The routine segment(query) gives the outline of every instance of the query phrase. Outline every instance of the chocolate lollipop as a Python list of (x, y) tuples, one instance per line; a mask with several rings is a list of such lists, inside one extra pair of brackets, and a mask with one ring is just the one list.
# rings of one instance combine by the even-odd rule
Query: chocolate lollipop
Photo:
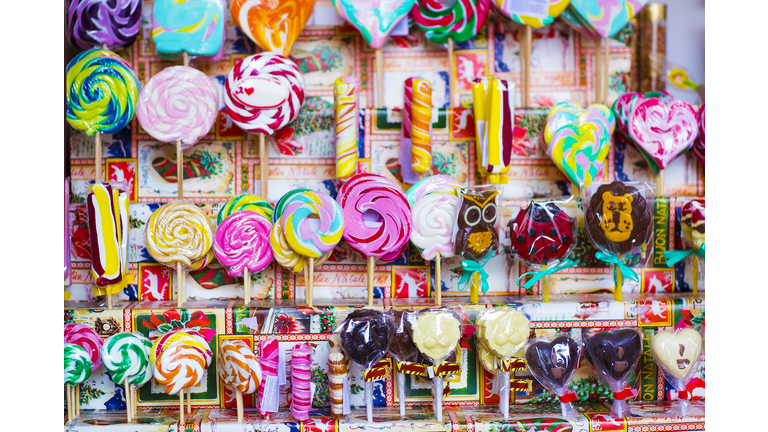
[(653, 218), (643, 193), (635, 187), (619, 181), (601, 185), (592, 196), (585, 212), (585, 223), (588, 235), (593, 243), (599, 250), (594, 257), (598, 259), (615, 265), (619, 271), (614, 271), (615, 285), (614, 295), (616, 301), (622, 301), (622, 292), (623, 278), (626, 277), (634, 281), (639, 281), (636, 272), (624, 264), (620, 255), (631, 253), (642, 246), (650, 233), (649, 229)]
[[(411, 336), (411, 325), (415, 318), (415, 312), (402, 309), (392, 309), (390, 313), (394, 322), (394, 331), (389, 348), (389, 355), (398, 363), (407, 361), (414, 357), (418, 352)], [(397, 374), (398, 396), (401, 416), (405, 416), (405, 373), (403, 373), (398, 364)]]
[(495, 225), (497, 217), (497, 201), (499, 192), (494, 188), (486, 190), (472, 190), (462, 189), (459, 194), (458, 212), (454, 229), (455, 245), (455, 255), (461, 255), (464, 259), (462, 266), (466, 272), (459, 282), (460, 289), (470, 283), (470, 297), (473, 304), (478, 304), (478, 289), (482, 282), (483, 294), (488, 291), (487, 275), (483, 268), (498, 247), (498, 232)]
[(611, 331), (602, 331), (587, 339), (585, 345), (585, 354), (588, 360), (598, 373), (600, 378), (614, 393), (614, 402), (611, 409), (611, 415), (618, 417), (623, 417), (627, 410), (625, 399), (636, 396), (636, 390), (624, 390), (633, 375), (642, 352), (642, 338), (636, 330), (630, 329), (622, 329)]
[(579, 363), (579, 346), (572, 338), (565, 336), (560, 336), (554, 339), (548, 338), (538, 339), (529, 343), (525, 353), (526, 362), (529, 370), (542, 385), (560, 398), (562, 415), (567, 417), (578, 414), (570, 402), (577, 400), (574, 392), (568, 393), (568, 386), (572, 376)]
[(696, 371), (703, 345), (702, 337), (697, 331), (691, 328), (686, 328), (676, 333), (664, 330), (658, 332), (651, 341), (651, 351), (658, 366), (663, 370), (666, 380), (677, 390), (681, 415), (686, 415), (688, 411), (688, 401), (691, 396), (687, 389), (687, 385)]

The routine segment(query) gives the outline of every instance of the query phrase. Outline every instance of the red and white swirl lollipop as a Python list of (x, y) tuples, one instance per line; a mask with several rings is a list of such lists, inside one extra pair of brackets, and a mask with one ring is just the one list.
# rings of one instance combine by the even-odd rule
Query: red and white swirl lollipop
[(359, 173), (352, 178), (339, 189), (337, 200), (342, 209), (345, 224), (343, 237), (355, 251), (366, 257), (368, 261), (368, 304), (373, 305), (373, 267), (375, 257), (386, 261), (395, 259), (402, 253), (410, 238), (412, 226), (410, 206), (404, 194), (398, 186), (380, 175), (365, 173)]

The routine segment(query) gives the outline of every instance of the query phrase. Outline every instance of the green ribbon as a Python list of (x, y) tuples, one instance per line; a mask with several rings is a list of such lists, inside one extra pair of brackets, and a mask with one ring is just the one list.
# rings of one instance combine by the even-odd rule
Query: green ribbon
[(673, 250), (665, 251), (663, 254), (666, 260), (667, 265), (670, 267), (688, 257), (689, 256), (694, 254), (698, 256), (703, 259), (705, 259), (705, 244), (702, 244), (699, 249), (683, 250)]
[[(574, 266), (578, 263), (570, 259), (566, 259), (557, 265), (538, 272), (528, 272), (523, 274), (518, 278), (517, 282), (518, 286), (525, 288), (526, 290), (529, 289), (541, 279), (546, 276)], [(529, 275), (535, 275), (528, 280), (525, 284), (521, 286), (520, 283), (521, 279)]]
[(619, 271), (621, 271), (622, 275), (626, 278), (639, 283), (639, 279), (637, 273), (632, 269), (624, 264), (617, 256), (598, 251), (595, 255), (596, 259), (609, 263), (614, 264)]
[(485, 295), (489, 288), (487, 280), (489, 276), (484, 267), (490, 259), (498, 254), (498, 252), (495, 254), (489, 253), (478, 262), (470, 259), (462, 261), (462, 265), (464, 272), (458, 283), (458, 290), (464, 290), (470, 284), (475, 273), (479, 273), (480, 277), (483, 295)]

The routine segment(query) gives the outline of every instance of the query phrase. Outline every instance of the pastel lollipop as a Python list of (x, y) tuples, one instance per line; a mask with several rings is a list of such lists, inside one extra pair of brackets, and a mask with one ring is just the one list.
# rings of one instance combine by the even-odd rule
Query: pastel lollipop
[(401, 252), (407, 245), (411, 231), (411, 216), (410, 207), (403, 193), (395, 184), (381, 176), (375, 174), (361, 173), (354, 176), (340, 188), (337, 199), (342, 209), (345, 225), (343, 236), (350, 246), (368, 260), (368, 304), (373, 305), (373, 266), (375, 258), (394, 259), (393, 252)]
[(661, 330), (653, 336), (650, 346), (652, 354), (656, 363), (663, 371), (667, 382), (677, 390), (681, 415), (686, 415), (689, 408), (688, 402), (691, 396), (686, 387), (693, 377), (700, 364), (700, 356), (703, 346), (703, 340), (700, 334), (692, 328), (684, 328), (675, 333), (665, 330)]
[(64, 348), (64, 382), (66, 390), (66, 394), (68, 411), (68, 421), (71, 422), (79, 413), (80, 398), (79, 397), (79, 385), (89, 378), (91, 374), (92, 366), (89, 353), (79, 345), (71, 343), (65, 343)]
[(222, 341), (219, 348), (219, 358), (218, 365), (219, 375), (225, 386), (236, 391), (236, 396), (238, 416), (238, 421), (242, 423), (243, 419), (243, 405), (242, 394), (246, 395), (254, 393), (260, 385), (262, 378), (262, 371), (258, 360), (248, 345), (241, 340), (235, 339)]
[(458, 198), (454, 193), (436, 192), (420, 198), (411, 208), (411, 214), (413, 226), (410, 237), (411, 242), (417, 247), (425, 260), (434, 260), (436, 265), (435, 272), (435, 289), (437, 305), (441, 305), (441, 259), (455, 256), (455, 247), (453, 233), (458, 208)]
[(103, 343), (101, 337), (91, 328), (82, 324), (76, 323), (70, 323), (64, 326), (64, 342), (78, 345), (85, 349), (89, 354), (92, 371), (96, 371), (102, 364), (100, 353)]
[(424, 31), (427, 38), (434, 43), (443, 44), (451, 40), (457, 43), (463, 43), (475, 37), (480, 32), (488, 17), (490, 6), (490, 0), (457, 0), (453, 1), (439, 0), (417, 0), (411, 12), (414, 23)]
[(155, 0), (152, 18), (152, 39), (157, 50), (162, 55), (182, 53), (196, 55), (214, 55), (221, 49), (224, 36), (224, 24), (226, 20), (224, 13), (224, 3), (220, 0), (188, 0), (184, 1), (170, 0)]
[(643, 101), (636, 106), (630, 115), (628, 126), (629, 134), (637, 146), (643, 150), (655, 163), (659, 170), (663, 170), (673, 159), (691, 147), (698, 133), (698, 118), (697, 113), (690, 104), (677, 100), (664, 100), (657, 98), (650, 98)]
[(232, 0), (230, 4), (230, 11), (235, 22), (248, 37), (260, 46), (264, 50), (288, 56), (292, 45), (301, 32), (313, 11), (315, 0), (274, 1)]
[(178, 293), (177, 304), (179, 308), (186, 300), (183, 270), (207, 255), (213, 243), (213, 227), (207, 215), (195, 205), (181, 202), (170, 202), (157, 209), (151, 216), (146, 226), (146, 242), (148, 251), (151, 257), (160, 263), (172, 267), (176, 266), (178, 285)]
[(84, 50), (106, 45), (106, 48), (120, 48), (132, 45), (136, 39), (141, 25), (143, 0), (69, 0), (67, 9), (68, 27), (68, 36), (70, 44)]
[[(275, 261), (281, 266), (289, 269), (295, 273), (299, 273), (305, 270), (310, 262), (308, 258), (294, 251), (286, 239), (283, 229), (283, 224), (279, 217), (272, 227), (270, 234), (270, 242), (274, 255)], [(332, 250), (314, 260), (314, 267), (320, 266), (332, 255)]]
[(272, 261), (273, 255), (269, 242), (269, 234), (272, 226), (268, 219), (255, 212), (247, 211), (242, 211), (234, 213), (227, 217), (216, 229), (213, 247), (218, 261), (228, 269), (228, 275), (235, 277), (245, 277), (245, 303), (250, 304), (250, 295), (251, 275), (264, 270)]
[(424, 178), (416, 183), (407, 190), (406, 197), (410, 205), (412, 206), (422, 197), (435, 192), (454, 192), (461, 187), (460, 183), (451, 177), (439, 174)]
[(352, 76), (338, 78), (334, 83), (334, 101), (336, 144), (336, 178), (343, 183), (357, 173), (358, 148), (359, 136), (359, 104), (360, 80)]
[(119, 333), (109, 337), (104, 343), (101, 349), (101, 356), (104, 366), (110, 374), (114, 383), (118, 385), (123, 384), (125, 388), (126, 401), (128, 421), (131, 422), (132, 410), (133, 405), (131, 401), (132, 392), (129, 382), (130, 378), (143, 374), (145, 375), (150, 366), (149, 357), (144, 344), (145, 338), (141, 335), (137, 333)]
[(224, 206), (219, 211), (217, 217), (217, 225), (220, 225), (226, 217), (236, 212), (243, 211), (251, 211), (259, 214), (271, 221), (273, 217), (273, 209), (271, 204), (262, 198), (255, 195), (245, 194), (240, 194), (228, 200)]
[(524, 5), (521, 9), (513, 0), (491, 0), (491, 3), (499, 14), (520, 24), (536, 28), (540, 28), (551, 24), (566, 8), (569, 4), (571, 0), (547, 0), (548, 5), (542, 5), (536, 9), (532, 8), (526, 9)]

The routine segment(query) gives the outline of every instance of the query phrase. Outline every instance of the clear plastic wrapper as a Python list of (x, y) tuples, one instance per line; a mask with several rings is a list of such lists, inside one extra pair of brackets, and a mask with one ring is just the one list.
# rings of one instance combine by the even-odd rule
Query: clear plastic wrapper
[(578, 400), (574, 392), (568, 392), (569, 384), (574, 372), (578, 368), (581, 350), (578, 342), (567, 336), (559, 336), (554, 338), (550, 337), (537, 338), (528, 342), (525, 353), (528, 369), (532, 374), (545, 388), (559, 397), (562, 416), (567, 417), (578, 415), (571, 402)]
[(656, 333), (651, 341), (651, 351), (657, 365), (663, 370), (665, 378), (678, 392), (680, 414), (684, 416), (689, 413), (689, 401), (691, 397), (687, 389), (687, 384), (692, 378), (700, 363), (700, 357), (703, 347), (703, 340), (701, 335), (695, 330), (691, 328), (685, 328), (675, 332), (663, 330)]
[(112, 49), (131, 46), (136, 40), (142, 21), (143, 0), (69, 0), (67, 6), (67, 35), (70, 45), (85, 50), (105, 45)]
[(601, 331), (586, 339), (584, 354), (597, 373), (600, 380), (614, 392), (614, 400), (611, 410), (611, 415), (622, 418), (627, 412), (626, 399), (631, 399), (637, 395), (637, 390), (629, 387), (630, 383), (636, 376), (635, 372), (642, 352), (642, 335), (635, 329), (622, 329), (610, 331)]
[(585, 223), (588, 236), (598, 250), (595, 258), (614, 265), (614, 277), (615, 283), (614, 296), (616, 301), (622, 301), (623, 278), (627, 278), (639, 282), (638, 274), (624, 263), (622, 256), (631, 255), (640, 249), (644, 243), (648, 242), (653, 233), (652, 224), (653, 219), (651, 207), (656, 193), (649, 183), (627, 183), (615, 181), (591, 186), (586, 197)]
[(394, 323), (394, 330), (388, 352), (389, 356), (394, 359), (397, 364), (397, 385), (400, 413), (401, 417), (405, 415), (405, 374), (401, 369), (401, 364), (412, 360), (418, 352), (411, 335), (412, 330), (411, 327), (415, 319), (416, 311), (401, 309), (393, 309), (388, 312)]
[(549, 275), (578, 264), (568, 258), (578, 243), (576, 232), (576, 218), (568, 214), (567, 210), (575, 211), (576, 206), (575, 197), (571, 196), (560, 199), (536, 200), (530, 201), (525, 208), (521, 208), (515, 217), (509, 221), (507, 226), (509, 233), (510, 245), (509, 252), (516, 258), (538, 271), (521, 275), (518, 281), (518, 286), (525, 276), (533, 276), (521, 286), (528, 290), (541, 279), (545, 303), (549, 300)]
[(680, 224), (682, 235), (683, 250), (669, 250), (664, 252), (667, 265), (671, 267), (690, 256), (693, 256), (692, 260), (693, 266), (693, 291), (694, 295), (698, 294), (699, 279), (703, 278), (704, 274), (703, 262), (705, 258), (705, 201), (701, 199), (691, 199), (682, 206)]

